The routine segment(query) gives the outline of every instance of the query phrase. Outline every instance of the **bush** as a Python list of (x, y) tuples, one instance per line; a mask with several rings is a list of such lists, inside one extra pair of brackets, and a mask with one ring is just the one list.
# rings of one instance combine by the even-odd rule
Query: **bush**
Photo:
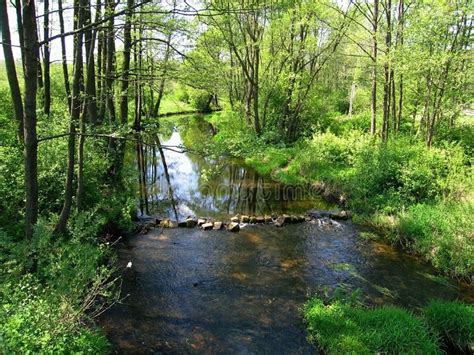
[(365, 309), (360, 306), (337, 300), (327, 305), (320, 299), (316, 298), (309, 301), (304, 308), (304, 315), (307, 325), (310, 340), (329, 354), (346, 354), (350, 353), (363, 354), (386, 353), (413, 353), (432, 354), (441, 353), (438, 348), (436, 340), (425, 327), (423, 322), (407, 311), (394, 307), (387, 306), (378, 308)]
[(474, 261), (472, 257), (474, 253), (474, 241), (471, 234), (474, 229), (474, 220), (471, 218), (474, 212), (474, 203), (441, 202), (436, 204), (419, 204), (411, 206), (404, 212), (400, 214), (398, 229), (398, 238), (406, 246), (422, 255), (438, 269), (451, 276), (464, 277), (471, 277), (474, 273)]
[(426, 321), (433, 333), (461, 350), (466, 350), (471, 349), (474, 344), (474, 306), (457, 301), (453, 302), (449, 302), (438, 300), (432, 300), (423, 310), (423, 314)]
[(197, 90), (191, 93), (191, 101), (192, 105), (197, 111), (202, 112), (211, 112), (211, 106), (210, 108), (211, 99), (210, 94), (207, 92), (199, 90), (200, 91)]
[[(103, 308), (106, 302), (115, 296), (116, 292), (112, 276), (113, 270), (104, 266), (105, 258), (110, 256), (108, 248), (104, 245), (99, 245), (95, 239), (96, 228), (86, 229), (65, 239), (53, 235), (51, 225), (43, 220), (36, 225), (34, 235), (31, 241), (18, 242), (4, 233), (1, 234), (0, 257), (3, 266), (0, 272), (0, 296), (2, 303), (0, 310), (0, 352), (13, 353), (107, 353), (108, 343), (104, 335), (95, 329), (93, 319)], [(82, 214), (73, 219), (72, 224), (81, 224), (86, 218)], [(73, 228), (73, 234), (78, 230)]]

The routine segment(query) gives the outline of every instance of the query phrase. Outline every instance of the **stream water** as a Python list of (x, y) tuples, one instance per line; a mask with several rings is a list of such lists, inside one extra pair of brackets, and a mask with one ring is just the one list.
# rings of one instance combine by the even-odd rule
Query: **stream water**
[[(473, 300), (473, 290), (436, 275), (431, 267), (419, 260), (383, 243), (367, 241), (357, 236), (364, 230), (348, 221), (324, 226), (308, 222), (277, 228), (271, 225), (246, 226), (238, 233), (181, 228), (175, 229), (154, 229), (146, 234), (128, 237), (119, 244), (119, 264), (122, 268), (131, 260), (133, 268), (124, 270), (122, 290), (125, 298), (102, 315), (100, 322), (118, 353), (238, 353), (303, 354), (317, 352), (307, 341), (299, 307), (313, 294), (333, 291), (337, 288), (348, 290), (360, 289), (369, 304), (394, 304), (415, 308), (434, 298)], [(272, 213), (300, 213), (311, 208), (332, 208), (311, 191), (282, 185), (258, 174), (239, 161), (227, 158), (205, 158), (189, 153), (179, 153), (178, 149), (164, 150), (163, 158), (156, 148), (135, 146), (129, 149), (127, 163), (138, 166), (141, 183), (136, 185), (139, 203), (138, 213), (144, 217), (155, 215), (181, 219), (191, 215), (227, 220), (235, 213), (257, 214)], [(189, 145), (190, 140), (201, 141), (209, 138), (210, 128), (200, 118), (188, 118), (181, 127), (160, 135), (163, 146)]]

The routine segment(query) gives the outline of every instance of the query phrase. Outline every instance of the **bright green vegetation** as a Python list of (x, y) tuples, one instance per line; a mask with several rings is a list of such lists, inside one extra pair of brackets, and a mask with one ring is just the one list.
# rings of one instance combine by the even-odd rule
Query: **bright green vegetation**
[(405, 353), (416, 354), (414, 353), (432, 354), (441, 353), (438, 347), (436, 338), (430, 334), (423, 321), (418, 319), (411, 313), (402, 309), (388, 306), (377, 308), (367, 309), (341, 301), (335, 301), (325, 306), (322, 300), (316, 298), (308, 302), (305, 307), (304, 314), (307, 325), (310, 340), (329, 354), (345, 354), (349, 353), (360, 354), (389, 353), (398, 354)]
[(317, 297), (305, 303), (304, 316), (307, 326), (310, 341), (329, 354), (354, 353), (361, 354), (388, 353), (416, 353), (431, 354), (442, 353), (442, 346), (454, 346), (466, 352), (473, 343), (474, 319), (474, 307), (457, 301), (451, 302), (434, 300), (424, 307), (421, 316), (417, 316), (410, 312), (401, 308), (390, 306), (367, 308), (353, 300), (334, 299), (327, 304)]
[(449, 302), (437, 300), (432, 300), (423, 310), (423, 315), (432, 332), (438, 337), (462, 350), (468, 349), (474, 345), (474, 306), (465, 304), (460, 302)]
[[(421, 255), (446, 275), (471, 281), (474, 274), (474, 176), (473, 171), (474, 135), (473, 120), (472, 1), (425, 0), (408, 2), (401, 0), (340, 1), (330, 0), (271, 1), (197, 0), (195, 9), (181, 2), (138, 1), (23, 1), (0, 1), (0, 25), (3, 56), (0, 75), (0, 353), (105, 352), (108, 344), (95, 328), (94, 317), (113, 296), (113, 255), (104, 244), (105, 236), (117, 236), (131, 227), (130, 218), (135, 202), (129, 189), (130, 167), (135, 168), (133, 179), (146, 182), (143, 148), (156, 142), (144, 142), (144, 126), (171, 134), (174, 125), (159, 115), (190, 110), (208, 112), (222, 108), (224, 112), (206, 117), (213, 126), (214, 140), (193, 130), (182, 132), (185, 143), (192, 141), (207, 154), (226, 154), (242, 158), (259, 172), (287, 184), (306, 184), (353, 210), (356, 221), (376, 227), (386, 239)], [(374, 330), (367, 344), (363, 328), (389, 314), (395, 319), (393, 335), (402, 322), (409, 325), (400, 344), (419, 338), (416, 350), (430, 350), (433, 345), (418, 321), (402, 311), (389, 308), (367, 314), (336, 303), (337, 314), (344, 313), (357, 324), (343, 351), (372, 350), (383, 344)], [(444, 336), (459, 342), (457, 335), (437, 321), (434, 326)], [(136, 159), (125, 154), (125, 141), (136, 143)], [(11, 43), (19, 43), (23, 53), (13, 53)], [(66, 17), (66, 28), (50, 27)], [(331, 309), (315, 302), (315, 307), (330, 313)], [(62, 49), (60, 37), (71, 43)], [(57, 8), (64, 3), (67, 14)], [(201, 124), (191, 119), (189, 125)], [(23, 27), (22, 36), (15, 31)]]
[(90, 149), (89, 182), (86, 189), (88, 208), (79, 213), (74, 213), (69, 222), (67, 234), (59, 236), (52, 233), (57, 216), (53, 213), (58, 210), (63, 189), (63, 175), (65, 161), (60, 152), (62, 146), (56, 142), (54, 148), (45, 143), (42, 147), (40, 182), (46, 195), (42, 201), (41, 210), (45, 217), (37, 223), (32, 239), (22, 240), (21, 180), (17, 179), (21, 171), (17, 148), (0, 148), (0, 187), (2, 198), (0, 202), (1, 215), (0, 244), (0, 342), (0, 352), (13, 353), (108, 353), (108, 343), (105, 337), (95, 326), (95, 316), (118, 295), (113, 278), (114, 270), (110, 267), (113, 255), (104, 240), (96, 238), (116, 231), (130, 228), (130, 212), (135, 203), (124, 190), (117, 194), (103, 174), (103, 170), (108, 164), (101, 144)]
[[(74, 211), (68, 222), (66, 233), (59, 235), (53, 232), (63, 200), (66, 168), (67, 137), (41, 142), (39, 146), (39, 182), (41, 193), (39, 204), (41, 217), (36, 225), (31, 239), (24, 239), (24, 189), (22, 184), (23, 166), (22, 147), (18, 145), (10, 100), (1, 99), (0, 104), (0, 282), (0, 353), (106, 353), (110, 350), (107, 340), (95, 323), (95, 317), (118, 296), (114, 280), (113, 253), (105, 239), (106, 235), (131, 228), (130, 216), (135, 204), (131, 193), (124, 182), (130, 172), (123, 170), (120, 178), (109, 176), (106, 171), (113, 161), (114, 155), (109, 153), (107, 140), (91, 139), (85, 141), (86, 156), (84, 203), (86, 207), (79, 212)], [(57, 99), (53, 106), (50, 118), (40, 114), (38, 125), (39, 135), (43, 137), (65, 132), (69, 120), (64, 101)], [(2, 74), (0, 78), (0, 97), (10, 97)], [(53, 89), (54, 98), (64, 97), (60, 87), (55, 85)], [(53, 70), (55, 82), (60, 83), (59, 70)]]
[[(421, 255), (444, 274), (469, 280), (474, 271), (474, 248), (472, 212), (474, 208), (472, 163), (474, 148), (472, 111), (465, 110), (473, 106), (472, 76), (472, 27), (469, 20), (472, 6), (467, 0), (455, 3), (442, 0), (407, 3), (403, 1), (375, 1), (349, 4), (344, 10), (329, 1), (278, 2), (253, 17), (239, 17), (239, 3), (232, 1), (227, 5), (234, 11), (222, 17), (211, 18), (183, 66), (187, 70), (186, 81), (220, 97), (226, 112), (208, 118), (218, 131), (214, 141), (219, 150), (245, 159), (262, 174), (268, 174), (287, 184), (310, 184), (329, 197), (343, 202), (354, 212), (357, 221), (378, 228), (387, 239)], [(217, 11), (223, 3), (211, 1), (209, 5)], [(319, 31), (326, 31), (325, 37)]]

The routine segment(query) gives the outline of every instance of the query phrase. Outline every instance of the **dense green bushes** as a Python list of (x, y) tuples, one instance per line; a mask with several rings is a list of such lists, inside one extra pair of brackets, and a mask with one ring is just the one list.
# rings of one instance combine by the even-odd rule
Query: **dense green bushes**
[(266, 136), (256, 137), (236, 114), (226, 113), (221, 115), (213, 115), (209, 120), (217, 127), (218, 133), (215, 137), (216, 147), (231, 154), (246, 158), (246, 162), (263, 174), (272, 174), (273, 178), (289, 184), (322, 182), (332, 195), (339, 195), (353, 211), (357, 220), (381, 229), (392, 242), (399, 243), (423, 256), (441, 271), (452, 276), (470, 278), (474, 273), (474, 265), (471, 259), (474, 251), (472, 212), (474, 207), (472, 196), (474, 181), (471, 163), (472, 156), (466, 154), (466, 142), (454, 143), (450, 141), (440, 141), (437, 147), (427, 149), (424, 142), (401, 134), (384, 143), (365, 132), (368, 118), (361, 114), (352, 118), (342, 117), (327, 118), (328, 131), (314, 134), (311, 139), (300, 141), (290, 147), (270, 143)]
[[(105, 305), (115, 293), (112, 275), (113, 270), (105, 266), (106, 258), (110, 257), (109, 249), (96, 241), (96, 231), (102, 227), (98, 218), (91, 219), (85, 216), (76, 216), (71, 222), (74, 233), (67, 237), (52, 236), (52, 224), (42, 221), (37, 224), (32, 241), (19, 241), (1, 231), (0, 260), (2, 267), (0, 274), (0, 298), (2, 302), (0, 310), (0, 348), (2, 352), (10, 353), (70, 353), (74, 352), (105, 353), (108, 347), (107, 339), (98, 331), (94, 329), (93, 318)], [(88, 223), (94, 227), (84, 230), (80, 227), (85, 219), (89, 219)]]
[(463, 351), (467, 351), (474, 341), (474, 307), (460, 302), (432, 301), (424, 308), (420, 317), (416, 317), (413, 313), (397, 307), (386, 307), (366, 308), (354, 300), (334, 299), (327, 304), (317, 297), (307, 302), (303, 310), (310, 340), (329, 354), (354, 353), (361, 354), (388, 353), (413, 353), (431, 354), (442, 353), (441, 346), (448, 347), (456, 347)]
[[(129, 173), (125, 168), (120, 178), (114, 180), (107, 174), (113, 158), (106, 139), (88, 138), (85, 143), (84, 210), (79, 213), (74, 208), (68, 224), (68, 232), (64, 235), (53, 235), (53, 230), (63, 203), (66, 174), (67, 137), (41, 141), (38, 150), (38, 176), (40, 195), (39, 204), (41, 217), (31, 240), (25, 240), (23, 234), (24, 200), (23, 173), (23, 148), (18, 144), (16, 122), (12, 119), (13, 115), (10, 100), (0, 100), (0, 197), (0, 325), (0, 353), (108, 353), (108, 339), (94, 326), (94, 318), (116, 295), (112, 268), (113, 254), (101, 237), (109, 233), (131, 228), (131, 212), (135, 206), (132, 194), (125, 179)], [(38, 134), (41, 138), (66, 132), (69, 118), (64, 103), (58, 99), (54, 101), (50, 117), (38, 114)], [(0, 94), (4, 94), (3, 83), (0, 87)], [(9, 97), (8, 91), (4, 96)]]

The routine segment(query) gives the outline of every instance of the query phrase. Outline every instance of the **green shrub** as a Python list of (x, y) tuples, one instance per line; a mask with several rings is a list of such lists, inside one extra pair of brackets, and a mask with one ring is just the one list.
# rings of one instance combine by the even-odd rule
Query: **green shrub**
[(190, 99), (193, 107), (200, 112), (211, 112), (211, 106), (210, 108), (211, 99), (210, 94), (205, 91), (197, 90), (192, 92)]
[(28, 274), (18, 282), (12, 283), (8, 282), (0, 284), (0, 296), (2, 300), (2, 307), (0, 311), (0, 352), (5, 353), (77, 353), (104, 354), (108, 352), (109, 345), (104, 335), (95, 329), (82, 326), (76, 316), (77, 309), (71, 306), (68, 299), (61, 299), (48, 289), (44, 289), (32, 275)]
[(377, 308), (365, 309), (360, 306), (338, 300), (334, 301), (326, 306), (321, 299), (316, 298), (309, 301), (304, 308), (304, 315), (307, 325), (310, 340), (329, 354), (363, 354), (386, 353), (435, 354), (440, 352), (435, 338), (430, 334), (422, 322), (409, 312), (395, 307), (388, 306)]
[(428, 325), (434, 334), (462, 350), (466, 350), (474, 345), (474, 306), (463, 303), (458, 301), (452, 302), (437, 300), (432, 300), (428, 305), (424, 307), (423, 312), (424, 317)]
[[(106, 257), (110, 257), (108, 247), (97, 243), (95, 237), (96, 229), (92, 228), (81, 230), (73, 227), (72, 234), (67, 239), (52, 235), (52, 223), (40, 220), (36, 226), (34, 235), (31, 241), (16, 241), (4, 233), (0, 233), (0, 261), (2, 265), (0, 272), (0, 298), (2, 302), (0, 310), (0, 352), (13, 353), (107, 353), (108, 343), (104, 335), (94, 328), (93, 317), (101, 311), (107, 301), (113, 299), (116, 294), (112, 269), (103, 265)], [(87, 215), (78, 215), (71, 222), (75, 225), (80, 225), (87, 219)]]
[(471, 234), (474, 229), (474, 221), (472, 217), (474, 210), (474, 202), (441, 202), (436, 204), (418, 204), (410, 207), (400, 215), (398, 227), (398, 238), (402, 243), (423, 256), (428, 260), (438, 269), (451, 276), (468, 277), (474, 274), (474, 241)]

